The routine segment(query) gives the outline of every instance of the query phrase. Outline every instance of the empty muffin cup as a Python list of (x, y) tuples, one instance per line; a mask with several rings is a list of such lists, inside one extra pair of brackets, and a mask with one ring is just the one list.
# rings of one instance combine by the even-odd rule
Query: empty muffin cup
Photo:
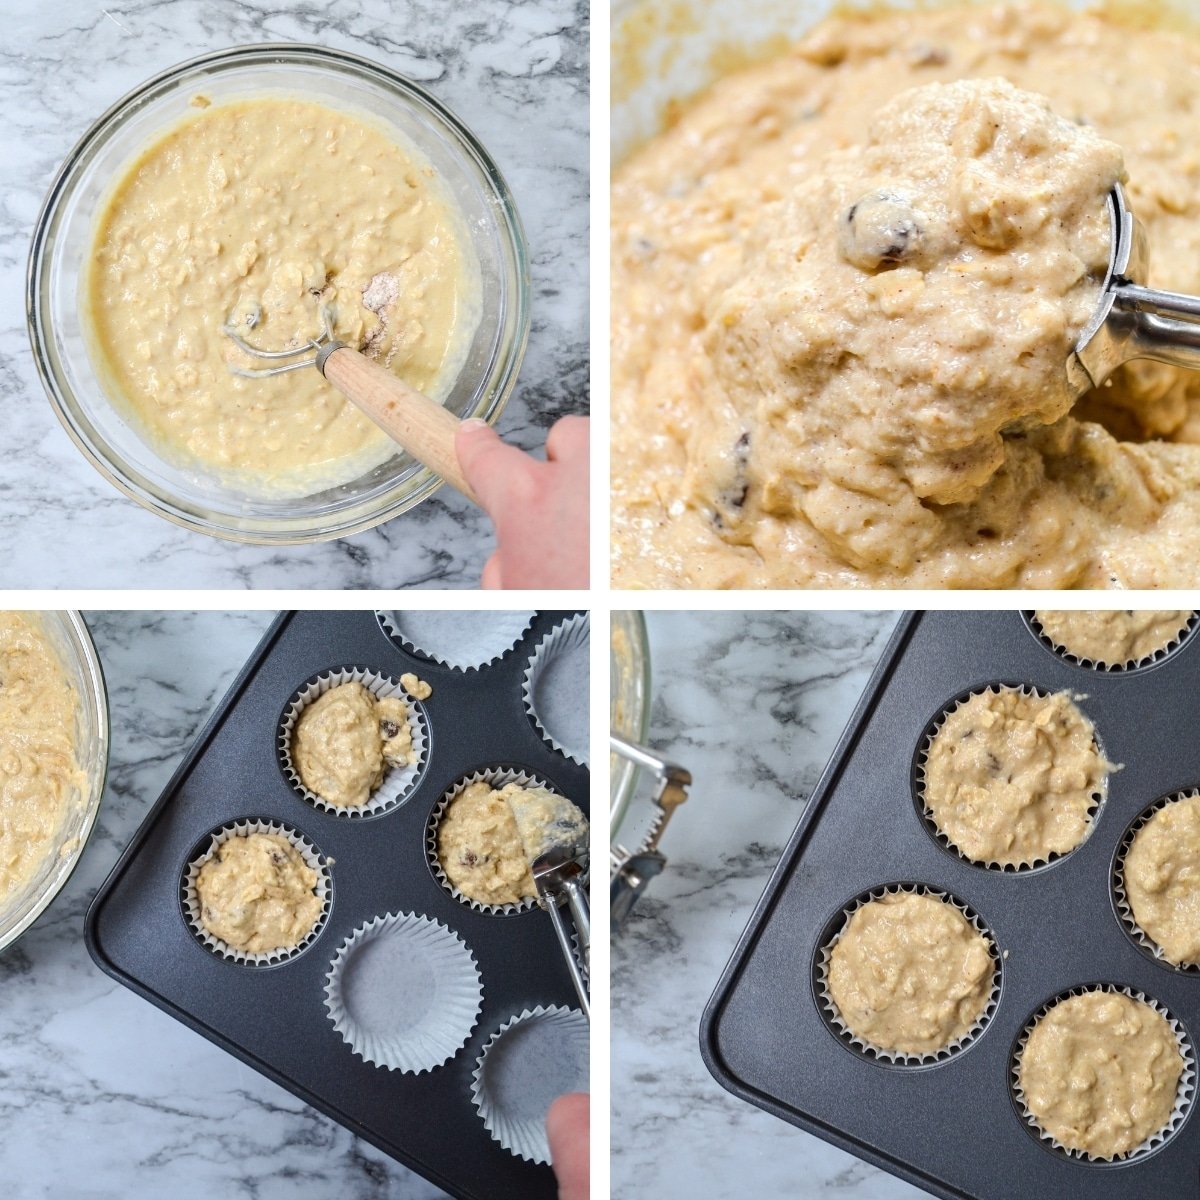
[[(978, 914), (949, 894), (923, 885), (895, 884), (874, 889), (859, 896), (832, 921), (814, 961), (814, 982), (822, 1015), (833, 1032), (844, 1045), (869, 1059), (897, 1066), (924, 1066), (942, 1062), (962, 1052), (982, 1034), (994, 1015), (999, 1002), (1002, 977), (1002, 961), (994, 938)], [(830, 979), (831, 965), (835, 950), (846, 935), (856, 915), (874, 903), (897, 897), (922, 897), (938, 902), (963, 919), (964, 927), (983, 940), (990, 966), (989, 979), (980, 981), (977, 1013), (958, 1022), (959, 1032), (950, 1031), (942, 1046), (919, 1052), (881, 1045), (851, 1027), (833, 995)], [(939, 1010), (947, 1003), (945, 998), (930, 998)], [(927, 962), (921, 969), (924, 976), (932, 967)]]
[(507, 915), (527, 911), (537, 904), (536, 887), (528, 870), (528, 861), (514, 820), (508, 835), (496, 830), (483, 830), (480, 836), (489, 840), (489, 850), (501, 856), (510, 867), (515, 882), (520, 877), (519, 866), (523, 866), (525, 878), (520, 899), (502, 902), (490, 902), (467, 895), (449, 878), (440, 858), (439, 836), (443, 819), (452, 803), (473, 784), (486, 783), (492, 791), (499, 791), (511, 783), (523, 787), (542, 788), (558, 793), (551, 785), (524, 771), (502, 768), (478, 771), (457, 781), (443, 796), (431, 812), (427, 826), (426, 844), (428, 861), (435, 877), (444, 889), (457, 900), (478, 912), (493, 915)]
[(376, 615), (384, 632), (400, 648), (416, 653), (454, 670), (463, 671), (482, 668), (502, 658), (514, 648), (529, 629), (537, 612), (533, 611), (377, 611)]
[[(331, 877), (325, 860), (310, 842), (294, 830), (274, 822), (247, 820), (225, 825), (208, 835), (206, 848), (188, 862), (181, 885), (181, 900), (184, 917), (192, 933), (203, 946), (223, 958), (244, 965), (258, 967), (278, 964), (298, 956), (316, 940), (328, 917), (332, 901)], [(279, 931), (284, 943), (270, 949), (254, 951), (230, 944), (205, 924), (201, 897), (197, 886), (202, 869), (213, 859), (221, 846), (235, 838), (247, 838), (254, 833), (282, 840), (291, 846), (315, 879), (309, 892), (302, 881), (294, 881), (296, 896), (265, 895), (254, 902), (255, 912), (247, 912), (249, 906), (239, 897), (235, 903), (238, 919), (252, 927), (258, 919), (264, 929)], [(310, 907), (316, 910), (310, 924), (301, 909)], [(294, 942), (287, 944), (288, 930), (297, 935)], [(288, 912), (289, 903), (296, 906), (294, 911)]]
[(511, 1018), (492, 1035), (477, 1063), (471, 1089), (474, 1106), (492, 1138), (510, 1153), (535, 1163), (551, 1162), (545, 1128), (546, 1114), (552, 1102), (563, 1094), (589, 1090), (589, 1026), (580, 1011), (559, 1006), (548, 1008), (540, 1006)]
[(330, 1021), (350, 1049), (369, 1064), (410, 1074), (431, 1071), (451, 1059), (465, 1045), (475, 1027), (482, 1006), (483, 990), (479, 966), (464, 940), (437, 920), (411, 913), (381, 915), (356, 929), (339, 948), (326, 977), (325, 1005)]
[[(1054, 997), (1035, 1012), (1026, 1023), (1014, 1047), (1010, 1069), (1010, 1085), (1013, 1099), (1025, 1124), (1041, 1143), (1066, 1158), (1085, 1163), (1127, 1162), (1147, 1156), (1169, 1141), (1184, 1123), (1195, 1094), (1196, 1075), (1195, 1054), (1186, 1030), (1161, 1003), (1132, 988), (1111, 984), (1075, 987)], [(1038, 1107), (1038, 1101), (1027, 1095), (1022, 1078), (1022, 1059), (1039, 1024), (1067, 1001), (1101, 995), (1119, 996), (1144, 1005), (1160, 1017), (1174, 1037), (1182, 1065), (1169, 1109), (1161, 1125), (1130, 1147), (1119, 1152), (1094, 1152), (1061, 1142), (1032, 1109)], [(1070, 1113), (1065, 1122), (1082, 1137), (1096, 1133), (1100, 1122), (1111, 1110), (1111, 1097), (1105, 1097), (1090, 1128), (1083, 1128), (1077, 1111), (1079, 1095), (1072, 1082), (1079, 1071), (1086, 1070), (1093, 1088), (1102, 1086), (1094, 1067), (1086, 1064), (1050, 1072), (1053, 1086), (1060, 1084)], [(1153, 1066), (1138, 1052), (1129, 1065), (1139, 1095), (1130, 1105), (1145, 1106), (1150, 1094), (1141, 1081), (1148, 1074), (1153, 1088)], [(1082, 1029), (1072, 1038), (1056, 1037), (1050, 1044), (1053, 1049), (1082, 1054), (1087, 1048)], [(1116, 1125), (1123, 1135), (1133, 1131), (1134, 1113), (1118, 1114)], [(1102, 1065), (1115, 1062), (1115, 1050), (1106, 1046), (1097, 1056)], [(1157, 1064), (1165, 1070), (1167, 1063)]]
[[(372, 817), (394, 809), (407, 800), (416, 788), (424, 768), (428, 735), (427, 717), (423, 704), (409, 696), (398, 681), (363, 668), (347, 668), (323, 673), (309, 681), (296, 692), (283, 713), (277, 737), (277, 746), (281, 766), (288, 781), (305, 801), (322, 811), (353, 818)], [(379, 785), (371, 791), (365, 804), (336, 804), (306, 786), (293, 756), (293, 739), (297, 724), (308, 707), (334, 688), (348, 683), (359, 683), (378, 699), (397, 699), (406, 706), (411, 740), (411, 763), (403, 766), (382, 761), (383, 777)]]
[(524, 675), (523, 698), (526, 710), (544, 741), (553, 749), (580, 765), (588, 765), (589, 721), (589, 616), (585, 613), (571, 617), (555, 626), (536, 646)]
[(1036, 610), (1025, 613), (1027, 624), (1041, 642), (1066, 662), (1079, 667), (1113, 673), (1134, 671), (1159, 663), (1174, 653), (1192, 633), (1197, 623), (1197, 612), (1187, 610)]

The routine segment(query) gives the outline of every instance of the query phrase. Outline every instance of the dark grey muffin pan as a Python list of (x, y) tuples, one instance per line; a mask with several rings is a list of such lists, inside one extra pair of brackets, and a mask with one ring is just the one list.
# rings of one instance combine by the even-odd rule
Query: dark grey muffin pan
[[(1138, 947), (1117, 916), (1112, 886), (1113, 865), (1128, 825), (1161, 796), (1200, 785), (1200, 637), (1192, 632), (1172, 654), (1143, 668), (1115, 673), (1074, 665), (1047, 649), (1019, 611), (910, 613), (901, 620), (703, 1015), (700, 1050), (711, 1073), (734, 1094), (947, 1200), (1161, 1200), (1200, 1192), (1200, 1131), (1193, 1104), (1172, 1137), (1150, 1153), (1108, 1164), (1073, 1158), (1038, 1138), (1020, 1114), (1009, 1084), (1015, 1047), (1030, 1017), (1053, 997), (1081, 985), (1114, 984), (1144, 993), (1171, 1011), (1194, 1049), (1200, 1029), (1200, 976), (1155, 960)], [(1078, 848), (1046, 865), (1021, 872), (992, 871), (968, 862), (933, 837), (914, 802), (916, 749), (931, 721), (955, 698), (996, 681), (1072, 692), (1094, 724), (1105, 753), (1123, 768), (1112, 774), (1091, 833)], [(839, 1038), (820, 1010), (813, 967), (846, 904), (870, 889), (902, 882), (946, 891), (979, 915), (1005, 956), (999, 1002), (989, 1022), (962, 1052), (930, 1065), (896, 1065), (874, 1060)]]
[[(463, 776), (489, 767), (511, 767), (541, 777), (586, 811), (589, 806), (589, 772), (545, 745), (522, 707), (522, 675), (534, 645), (567, 613), (541, 613), (516, 647), (491, 666), (467, 673), (444, 667), (394, 645), (371, 612), (297, 612), (279, 616), (196, 741), (93, 902), (85, 933), (91, 955), (104, 971), (390, 1155), (463, 1200), (550, 1200), (558, 1194), (551, 1169), (516, 1158), (491, 1138), (471, 1103), (471, 1076), (487, 1039), (509, 1018), (537, 1004), (578, 1006), (547, 915), (536, 908), (508, 916), (479, 914), (451, 896), (437, 881), (426, 857), (426, 820), (445, 791)], [(337, 1034), (324, 1008), (325, 975), (339, 946), (351, 932), (377, 915), (400, 911), (426, 914), (461, 935), (479, 964), (484, 990), (482, 1013), (466, 1045), (447, 1064), (418, 1076), (365, 1064)], [(300, 686), (326, 670), (354, 665), (395, 677), (410, 671), (430, 682), (426, 763), (416, 788), (403, 803), (377, 816), (356, 819), (316, 810), (284, 778), (275, 739), (284, 709)], [(325, 927), (307, 950), (276, 965), (251, 967), (222, 959), (194, 937), (182, 913), (182, 873), (211, 830), (237, 819), (276, 820), (304, 834), (330, 864), (334, 900)]]

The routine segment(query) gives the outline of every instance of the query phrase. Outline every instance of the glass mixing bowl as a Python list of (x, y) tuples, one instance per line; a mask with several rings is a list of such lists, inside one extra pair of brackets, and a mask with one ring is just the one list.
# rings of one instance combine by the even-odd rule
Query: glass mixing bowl
[(86, 779), (84, 790), (71, 805), (53, 853), (48, 854), (40, 868), (21, 890), (0, 906), (0, 951), (11, 944), (37, 920), (68, 880), (80, 859), (94, 825), (106, 781), (109, 747), (109, 722), (107, 693), (102, 670), (92, 639), (79, 612), (43, 612), (25, 614), (38, 621), (77, 693), (76, 740), (78, 761)]
[(459, 208), (481, 270), (482, 294), (479, 326), (445, 404), (455, 415), (496, 421), (515, 383), (530, 326), (527, 253), (521, 223), (508, 187), (482, 145), (458, 119), (421, 87), (374, 63), (340, 51), (304, 45), (267, 44), (210, 53), (170, 69), (132, 91), (102, 115), (70, 153), (52, 184), (35, 229), (27, 283), (27, 316), (36, 363), (57, 414), (77, 446), (111, 483), (147, 508), (182, 526), (231, 540), (263, 544), (291, 544), (336, 538), (369, 528), (409, 509), (433, 493), (442, 481), (398, 448), (390, 458), (351, 481), (300, 496), (272, 497), (170, 457), (153, 446), (111, 400), (90, 356), (80, 287), (92, 242), (96, 217), (111, 188), (141, 151), (189, 111), (191, 98), (201, 91), (213, 101), (276, 94), (307, 99), (395, 128), (428, 158)]

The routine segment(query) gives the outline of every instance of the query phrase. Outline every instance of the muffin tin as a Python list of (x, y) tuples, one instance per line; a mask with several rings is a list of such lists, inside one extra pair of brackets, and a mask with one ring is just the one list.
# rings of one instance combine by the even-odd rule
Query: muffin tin
[[(472, 1087), (479, 1058), (495, 1033), (515, 1017), (538, 1006), (575, 1008), (577, 1001), (548, 917), (535, 907), (509, 916), (480, 913), (451, 896), (436, 879), (426, 852), (426, 822), (446, 791), (475, 771), (498, 767), (539, 776), (586, 811), (589, 806), (589, 772), (545, 744), (522, 705), (522, 679), (533, 648), (570, 613), (541, 612), (513, 649), (484, 669), (462, 672), (400, 647), (387, 635), (375, 613), (368, 612), (296, 612), (279, 616), (186, 756), (95, 899), (85, 925), (88, 948), (102, 970), (461, 1200), (551, 1200), (557, 1192), (551, 1168), (513, 1156), (491, 1137), (473, 1104)], [(412, 913), (438, 922), (464, 941), (477, 962), (483, 985), (482, 1008), (465, 1046), (441, 1067), (415, 1075), (377, 1067), (357, 1056), (335, 1028), (325, 1007), (327, 975), (341, 943), (364, 924), (390, 913)], [(409, 671), (428, 681), (425, 767), (404, 801), (378, 815), (353, 818), (312, 807), (283, 773), (276, 737), (286, 707), (305, 682), (325, 671), (357, 666), (395, 678)], [(225, 959), (194, 936), (184, 915), (182, 887), (189, 862), (204, 850), (212, 832), (235, 821), (276, 822), (294, 830), (318, 850), (330, 869), (330, 906), (320, 932), (302, 951), (273, 964), (253, 965)]]
[[(1119, 919), (1111, 876), (1128, 827), (1161, 797), (1200, 786), (1200, 742), (1195, 735), (1200, 693), (1200, 637), (1191, 631), (1170, 655), (1135, 670), (1108, 672), (1074, 664), (1050, 651), (1020, 612), (927, 612), (903, 617), (703, 1015), (700, 1046), (708, 1069), (731, 1092), (947, 1200), (1010, 1200), (1014, 1196), (1087, 1196), (1089, 1200), (1138, 1200), (1195, 1194), (1200, 1173), (1200, 1141), (1195, 1132), (1194, 1102), (1166, 1142), (1124, 1162), (1086, 1162), (1045, 1144), (1021, 1117), (1010, 1081), (1014, 1057), (1027, 1024), (1051, 999), (1083, 986), (1113, 985), (1146, 995), (1168, 1010), (1192, 1045), (1200, 1027), (1200, 976), (1150, 957)], [(1035, 869), (1004, 873), (969, 863), (941, 844), (923, 822), (915, 798), (917, 749), (930, 723), (958, 697), (995, 682), (1075, 693), (1109, 759), (1117, 764), (1091, 834), (1076, 850)], [(1002, 984), (994, 1012), (967, 1047), (941, 1061), (912, 1065), (879, 1061), (839, 1037), (819, 1003), (817, 981), (822, 948), (840, 927), (841, 915), (861, 894), (898, 884), (946, 892), (979, 916), (1003, 955)]]

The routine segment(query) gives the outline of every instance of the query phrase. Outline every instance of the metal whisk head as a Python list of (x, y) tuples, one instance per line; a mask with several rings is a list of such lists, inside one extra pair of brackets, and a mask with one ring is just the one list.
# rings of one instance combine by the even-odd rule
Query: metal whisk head
[[(250, 369), (227, 363), (228, 370), (235, 375), (247, 378), (263, 378), (315, 365), (321, 349), (335, 341), (333, 330), (334, 314), (330, 305), (321, 303), (319, 310), (321, 328), (316, 337), (290, 349), (275, 351), (268, 351), (253, 346), (244, 339), (231, 316), (222, 327), (222, 331), (245, 354), (258, 359), (279, 361), (280, 365), (264, 368)], [(241, 324), (247, 331), (255, 328), (261, 317), (261, 308), (256, 304)]]

